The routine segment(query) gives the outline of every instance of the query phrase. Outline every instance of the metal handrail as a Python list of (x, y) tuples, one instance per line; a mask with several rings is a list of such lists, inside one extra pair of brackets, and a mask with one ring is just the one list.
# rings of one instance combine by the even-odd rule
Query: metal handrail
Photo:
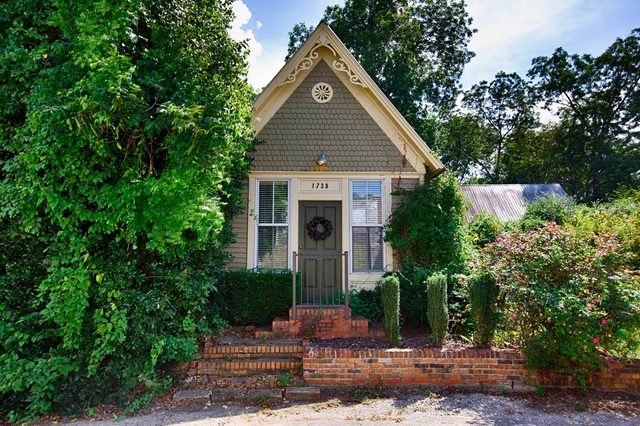
[[(292, 255), (292, 319), (297, 319), (297, 277), (299, 270), (298, 262), (300, 258), (308, 257), (317, 258), (341, 258), (344, 266), (342, 276), (343, 274), (343, 285), (337, 286), (337, 290), (344, 290), (344, 302), (343, 306), (345, 319), (350, 319), (349, 300), (349, 278), (348, 251), (344, 251), (343, 253), (332, 254), (314, 253), (299, 253), (293, 250)], [(301, 281), (301, 294), (300, 292), (301, 301), (304, 296), (302, 284), (302, 278)], [(314, 305), (317, 306), (324, 306), (322, 305)]]

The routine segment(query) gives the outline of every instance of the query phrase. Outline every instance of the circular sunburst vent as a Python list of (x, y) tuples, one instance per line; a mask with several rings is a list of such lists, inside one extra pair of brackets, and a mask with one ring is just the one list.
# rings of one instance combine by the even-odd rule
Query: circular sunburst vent
[(312, 96), (315, 101), (319, 103), (326, 103), (330, 101), (333, 95), (333, 90), (331, 86), (327, 83), (323, 82), (318, 82), (320, 83), (315, 84), (311, 90)]

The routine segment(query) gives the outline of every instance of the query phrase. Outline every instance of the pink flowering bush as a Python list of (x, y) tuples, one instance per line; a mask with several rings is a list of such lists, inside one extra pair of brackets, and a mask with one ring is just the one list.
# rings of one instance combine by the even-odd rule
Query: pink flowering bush
[(503, 327), (509, 336), (524, 349), (531, 369), (552, 369), (573, 374), (576, 379), (584, 384), (589, 373), (600, 367), (603, 354), (622, 356), (633, 354), (640, 344), (635, 337), (640, 329), (640, 281), (637, 271), (633, 271), (628, 253), (616, 239), (607, 235), (593, 235), (587, 238), (578, 236), (552, 223), (535, 230), (517, 232), (499, 237), (496, 242), (486, 246), (483, 252), (501, 287), (501, 303), (503, 314)]

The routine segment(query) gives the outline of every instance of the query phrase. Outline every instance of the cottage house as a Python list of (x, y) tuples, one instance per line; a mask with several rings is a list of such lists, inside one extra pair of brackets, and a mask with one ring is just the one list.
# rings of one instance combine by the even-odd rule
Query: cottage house
[(435, 175), (443, 171), (443, 166), (426, 144), (381, 91), (327, 24), (322, 21), (307, 40), (264, 89), (254, 102), (254, 125), (258, 142), (247, 187), (245, 212), (234, 219), (233, 228), (237, 241), (229, 248), (233, 258), (230, 268), (267, 269), (291, 269), (300, 280), (294, 302), (308, 306), (332, 306), (345, 303), (345, 290), (351, 286), (372, 286), (393, 266), (394, 251), (382, 240), (383, 227), (398, 200), (391, 192), (398, 187), (409, 188), (417, 184), (426, 174)]

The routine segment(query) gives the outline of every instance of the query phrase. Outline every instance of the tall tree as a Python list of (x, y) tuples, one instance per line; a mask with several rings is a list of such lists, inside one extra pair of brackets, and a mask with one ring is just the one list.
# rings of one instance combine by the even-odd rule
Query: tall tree
[(212, 271), (224, 261), (225, 214), (231, 209), (236, 192), (234, 181), (246, 169), (245, 152), (251, 145), (251, 93), (246, 81), (246, 47), (228, 37), (232, 14), (230, 1), (196, 2), (189, 0), (135, 0), (64, 2), (33, 0), (14, 0), (0, 4), (0, 215), (0, 413), (25, 411), (36, 415), (48, 410), (93, 405), (104, 399), (162, 387), (155, 372), (197, 354), (197, 336), (206, 330), (205, 300), (212, 285)]
[(562, 138), (557, 140), (557, 149), (568, 154), (577, 160), (576, 168), (584, 158), (585, 178), (578, 192), (579, 198), (586, 200), (600, 200), (620, 185), (638, 185), (640, 170), (640, 145), (638, 137), (640, 126), (640, 29), (636, 29), (626, 38), (616, 40), (601, 56), (581, 55), (570, 55), (560, 47), (549, 57), (535, 57), (529, 76), (535, 79), (540, 92), (544, 97), (547, 108), (558, 109), (561, 120)]
[(456, 173), (459, 180), (464, 181), (470, 178), (477, 177), (478, 173), (482, 171), (480, 165), (485, 164), (485, 159), (490, 158), (493, 152), (491, 145), (487, 143), (487, 131), (480, 118), (470, 114), (455, 114), (440, 123), (436, 142), (433, 147), (439, 155), (441, 160), (447, 169)]
[[(470, 27), (472, 21), (465, 9), (465, 2), (461, 0), (422, 0), (409, 3), (403, 6), (395, 0), (346, 0), (343, 6), (338, 5), (327, 7), (324, 18), (382, 90), (405, 117), (423, 136), (429, 133), (423, 126), (431, 126), (424, 119), (439, 109), (449, 110), (453, 106), (460, 88), (459, 79), (465, 65), (474, 56), (467, 47), (473, 31)], [(310, 34), (311, 28), (303, 24), (297, 24), (290, 34), (289, 57)]]
[(487, 156), (478, 160), (477, 165), (483, 172), (484, 179), (491, 183), (504, 182), (503, 157), (508, 154), (507, 150), (509, 142), (515, 142), (511, 145), (517, 150), (516, 142), (522, 134), (536, 125), (536, 115), (534, 111), (535, 97), (528, 83), (518, 75), (514, 73), (508, 74), (500, 71), (491, 82), (481, 81), (464, 94), (462, 105), (469, 112), (479, 118), (485, 130), (484, 141), (486, 145), (483, 151)]

